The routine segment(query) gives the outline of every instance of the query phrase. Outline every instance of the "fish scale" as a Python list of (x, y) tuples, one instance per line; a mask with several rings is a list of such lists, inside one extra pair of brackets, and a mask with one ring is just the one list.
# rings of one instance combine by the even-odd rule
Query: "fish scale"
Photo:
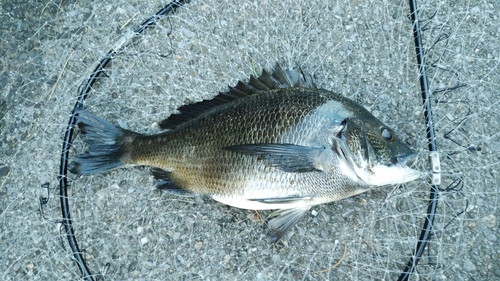
[(415, 153), (400, 140), (396, 133), (355, 102), (337, 93), (317, 88), (309, 75), (298, 69), (284, 71), (278, 64), (272, 73), (265, 71), (257, 78), (251, 77), (248, 83), (241, 81), (234, 87), (212, 99), (180, 107), (179, 114), (174, 114), (159, 124), (166, 132), (155, 135), (144, 135), (119, 128), (85, 110), (78, 111), (76, 121), (90, 147), (88, 152), (81, 155), (70, 164), (70, 171), (77, 174), (88, 174), (97, 173), (127, 165), (140, 165), (151, 166), (157, 187), (173, 194), (183, 195), (192, 193), (210, 197), (222, 203), (240, 208), (260, 210), (265, 209), (278, 209), (269, 220), (270, 242), (275, 244), (312, 206), (342, 199), (382, 186), (407, 182), (418, 178), (421, 174), (407, 165), (415, 157)]

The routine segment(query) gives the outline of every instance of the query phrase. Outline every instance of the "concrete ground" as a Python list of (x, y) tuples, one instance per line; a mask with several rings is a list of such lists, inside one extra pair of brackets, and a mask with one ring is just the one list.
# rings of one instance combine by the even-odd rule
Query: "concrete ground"
[[(284, 239), (274, 246), (267, 243), (266, 217), (270, 211), (255, 212), (229, 207), (207, 198), (173, 196), (156, 189), (147, 167), (130, 167), (92, 176), (67, 175), (70, 185), (69, 199), (75, 234), (89, 270), (96, 280), (395, 280), (410, 258), (425, 217), (430, 187), (427, 145), (408, 3), (392, 1), (207, 1), (190, 1), (169, 18), (163, 19), (121, 49), (93, 88), (85, 104), (91, 112), (122, 127), (148, 134), (161, 132), (155, 124), (172, 114), (179, 106), (209, 98), (264, 68), (271, 69), (277, 61), (284, 67), (300, 66), (311, 75), (320, 87), (339, 92), (359, 102), (385, 123), (394, 128), (406, 142), (420, 153), (415, 166), (423, 172), (423, 179), (400, 186), (380, 188), (342, 201), (317, 206), (307, 213)], [(79, 91), (97, 64), (120, 39), (167, 3), (156, 1), (117, 1), (109, 2), (45, 1), (2, 1), (0, 8), (0, 256), (0, 280), (78, 280), (82, 276), (72, 256), (61, 222), (58, 177), (63, 136)], [(440, 199), (431, 240), (410, 280), (500, 280), (499, 173), (500, 120), (498, 94), (500, 86), (499, 1), (419, 1), (434, 118), (442, 171)], [(77, 135), (70, 157), (85, 150), (82, 139)]]

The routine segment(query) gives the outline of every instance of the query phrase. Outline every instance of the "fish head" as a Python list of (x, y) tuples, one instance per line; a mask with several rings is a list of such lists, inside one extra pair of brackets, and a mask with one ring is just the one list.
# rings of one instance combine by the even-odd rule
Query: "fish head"
[(342, 122), (337, 135), (337, 140), (336, 149), (340, 151), (348, 165), (355, 173), (357, 177), (369, 185), (376, 186), (382, 186), (390, 184), (397, 184), (411, 181), (420, 177), (420, 172), (408, 166), (416, 159), (417, 153), (403, 142), (394, 130), (384, 124), (364, 108), (356, 104), (349, 109), (350, 113)]

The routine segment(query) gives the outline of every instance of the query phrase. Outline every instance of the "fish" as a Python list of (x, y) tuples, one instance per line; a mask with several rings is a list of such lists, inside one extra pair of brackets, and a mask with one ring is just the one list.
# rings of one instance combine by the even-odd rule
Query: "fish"
[(260, 210), (276, 210), (268, 217), (269, 243), (274, 244), (282, 238), (311, 207), (343, 199), (380, 187), (413, 181), (420, 177), (420, 172), (409, 166), (418, 154), (404, 143), (395, 132), (358, 103), (338, 93), (317, 87), (311, 76), (298, 67), (285, 70), (278, 63), (272, 71), (263, 70), (259, 77), (250, 76), (247, 82), (240, 81), (226, 92), (220, 93), (212, 99), (181, 106), (178, 111), (159, 123), (162, 132), (154, 135), (145, 135), (118, 127), (82, 108), (76, 111), (75, 121), (89, 149), (71, 162), (68, 169), (72, 173), (82, 175), (99, 173), (125, 166), (149, 166), (157, 187), (175, 195), (197, 195), (206, 196), (224, 204), (243, 209)]

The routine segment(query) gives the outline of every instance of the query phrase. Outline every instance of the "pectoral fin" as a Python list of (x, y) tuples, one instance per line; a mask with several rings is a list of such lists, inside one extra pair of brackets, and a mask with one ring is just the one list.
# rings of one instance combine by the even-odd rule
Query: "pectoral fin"
[(269, 243), (274, 244), (288, 231), (293, 227), (296, 223), (311, 207), (302, 207), (304, 208), (284, 209), (278, 210), (272, 213), (269, 217), (274, 217), (268, 221), (269, 235)]
[(223, 149), (242, 153), (248, 155), (257, 156), (259, 160), (263, 160), (280, 169), (286, 172), (305, 172), (322, 171), (323, 167), (318, 161), (320, 153), (326, 148), (322, 147), (312, 147), (289, 144), (282, 144), (265, 143), (261, 144), (248, 144), (234, 145), (226, 147)]

